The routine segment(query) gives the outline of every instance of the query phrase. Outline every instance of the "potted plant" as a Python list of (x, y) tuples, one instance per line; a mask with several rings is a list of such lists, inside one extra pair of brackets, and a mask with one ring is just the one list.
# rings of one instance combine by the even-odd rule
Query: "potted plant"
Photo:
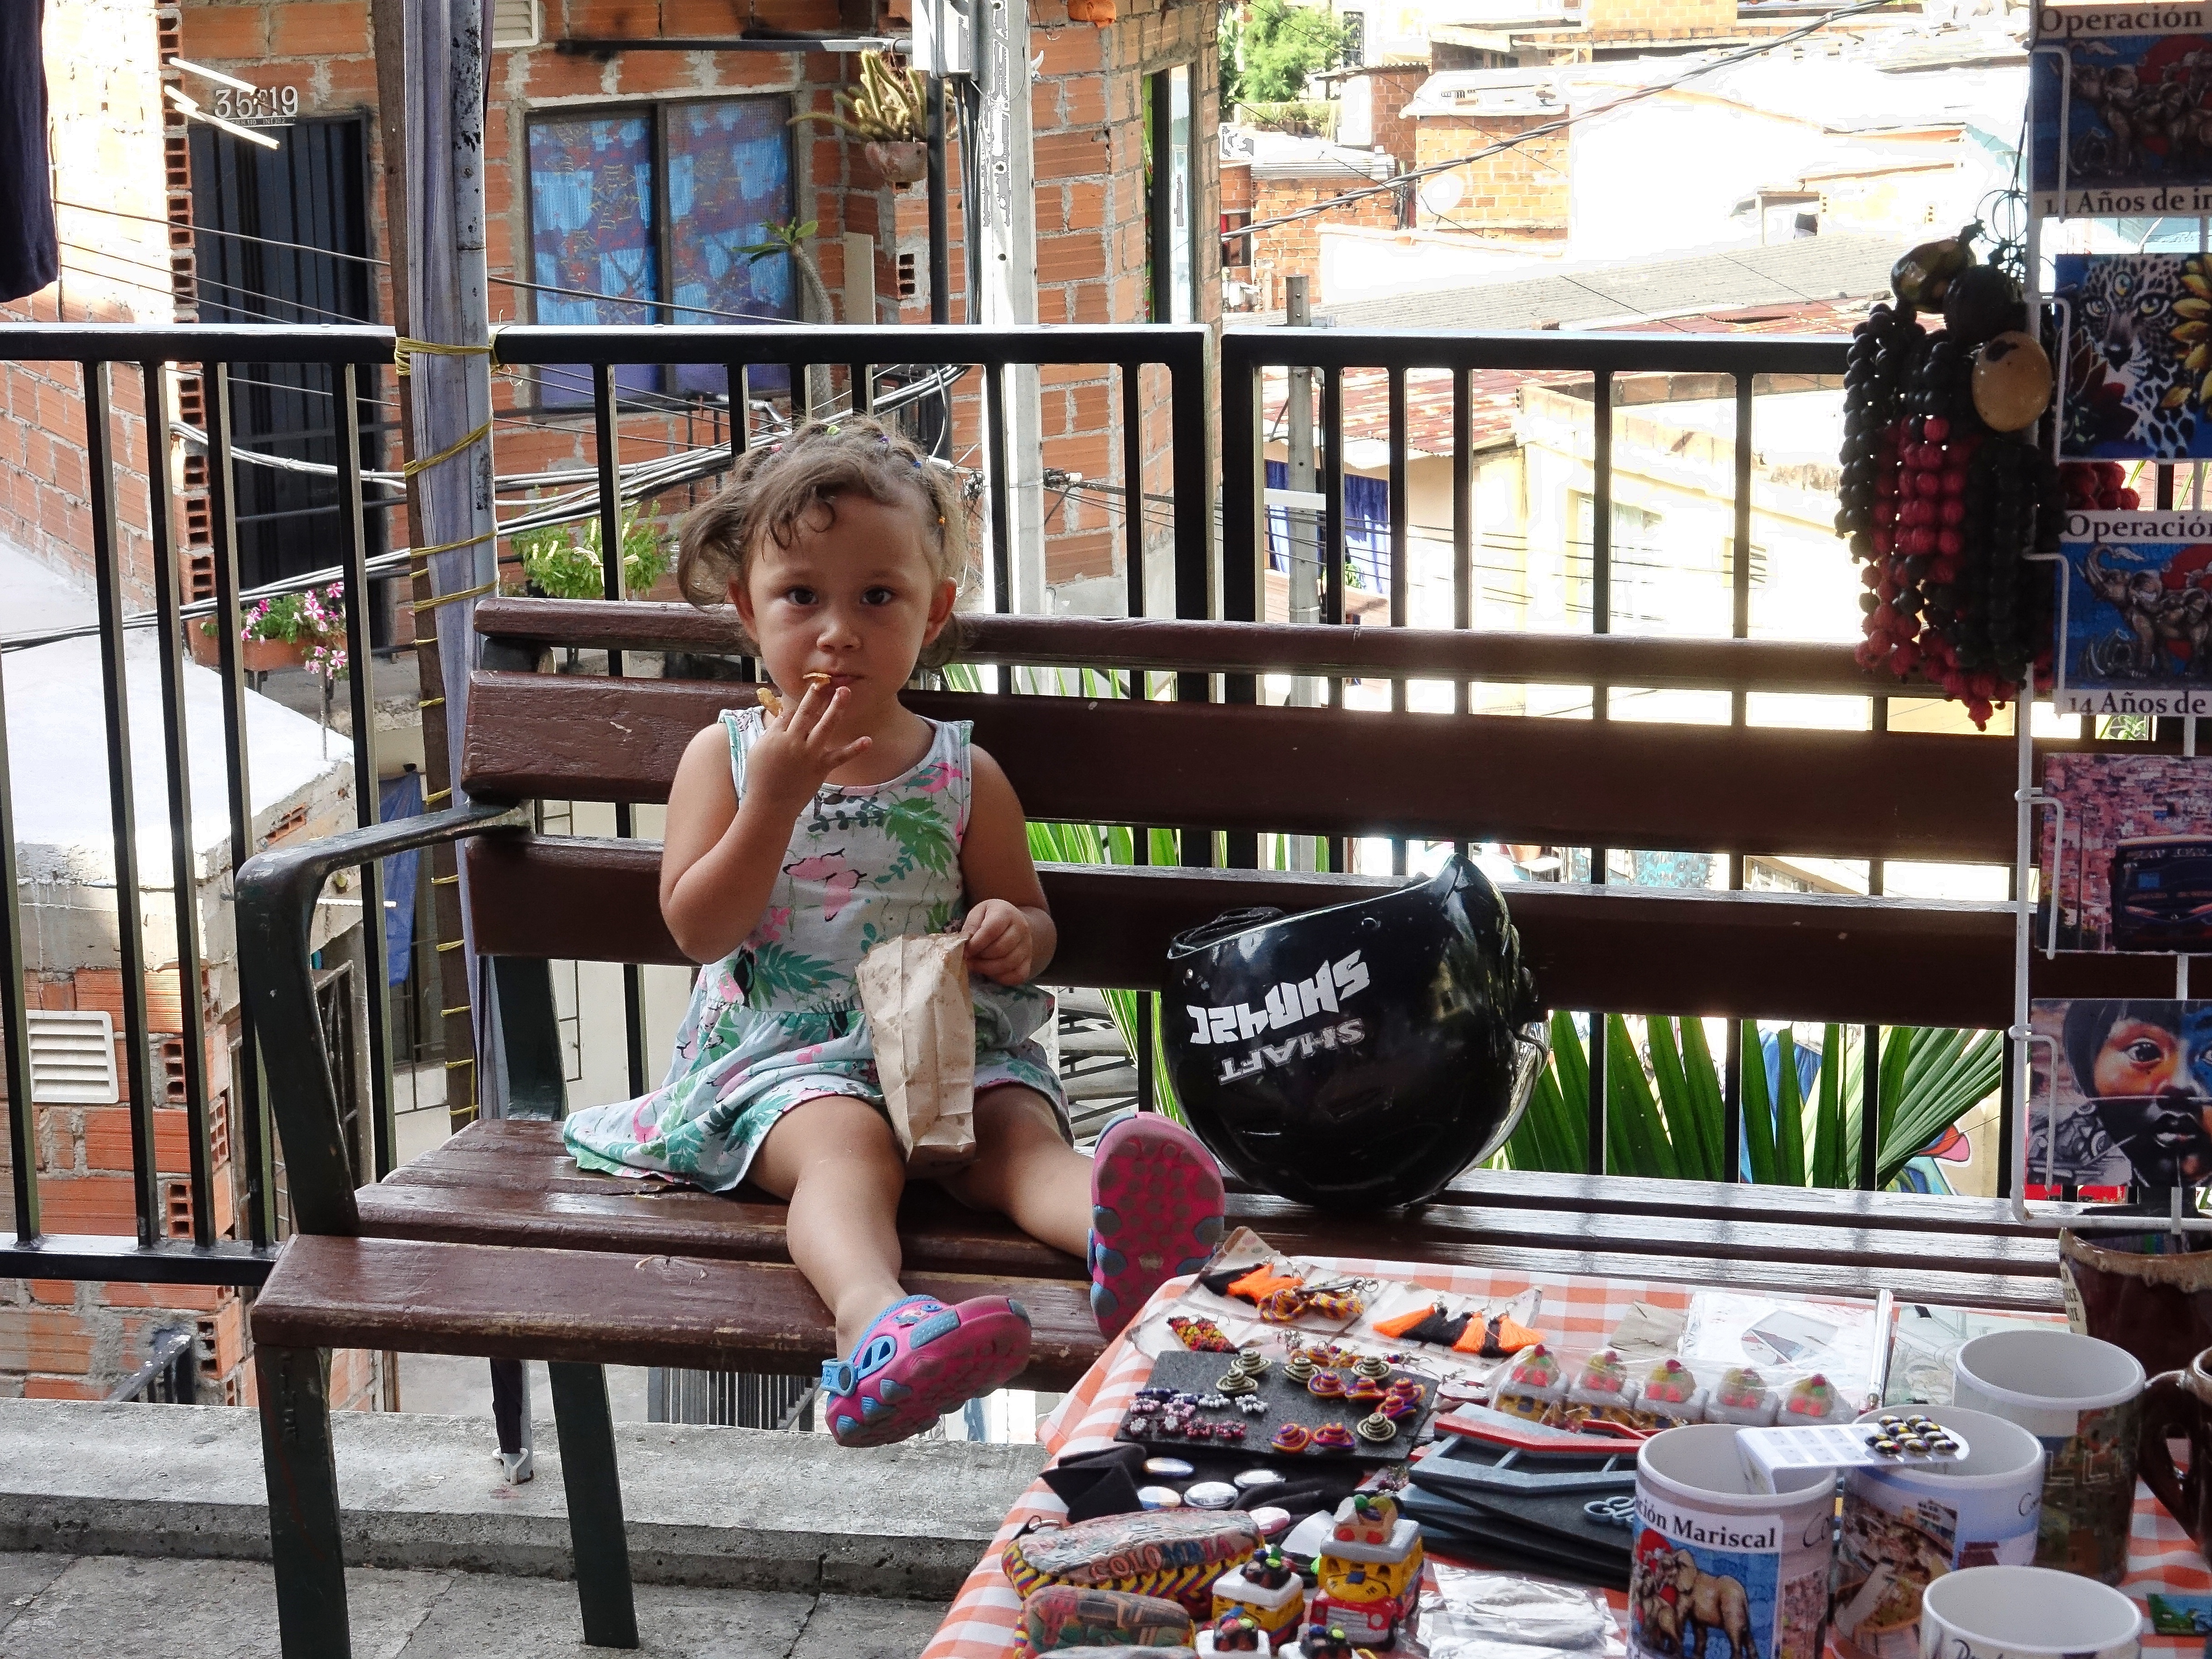
[(926, 177), (927, 163), (925, 79), (917, 70), (893, 69), (879, 52), (860, 53), (860, 85), (856, 94), (835, 94), (836, 113), (807, 112), (793, 118), (793, 122), (823, 121), (863, 140), (863, 155), (893, 185), (903, 187)]
[[(600, 599), (605, 594), (599, 522), (596, 515), (585, 521), (580, 532), (561, 526), (548, 526), (517, 534), (512, 541), (524, 573), (523, 592), (535, 597), (574, 599)], [(625, 592), (641, 597), (669, 569), (670, 559), (664, 538), (638, 507), (623, 512), (619, 526)], [(574, 668), (576, 653), (570, 649), (566, 666)]]
[[(242, 617), (240, 665), (247, 672), (260, 673), (307, 665), (328, 682), (343, 672), (345, 663), (342, 581), (323, 589), (276, 595), (256, 602)], [(189, 638), (195, 660), (210, 667), (221, 661), (216, 623), (210, 618), (191, 631)]]

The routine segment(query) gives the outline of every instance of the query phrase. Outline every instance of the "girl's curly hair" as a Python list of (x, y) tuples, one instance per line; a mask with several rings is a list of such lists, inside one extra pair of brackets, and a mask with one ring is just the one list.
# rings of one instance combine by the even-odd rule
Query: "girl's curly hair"
[[(969, 559), (964, 497), (948, 471), (934, 464), (911, 441), (870, 416), (848, 416), (832, 422), (811, 422), (775, 444), (748, 449), (738, 460), (726, 487), (688, 519), (681, 537), (676, 578), (685, 598), (704, 609), (726, 604), (730, 583), (747, 580), (754, 556), (766, 540), (788, 548), (803, 522), (822, 509), (834, 517), (836, 499), (849, 493), (891, 507), (911, 506), (920, 522), (922, 548), (936, 579), (964, 586)], [(936, 668), (958, 653), (957, 614), (921, 654), (919, 666)]]

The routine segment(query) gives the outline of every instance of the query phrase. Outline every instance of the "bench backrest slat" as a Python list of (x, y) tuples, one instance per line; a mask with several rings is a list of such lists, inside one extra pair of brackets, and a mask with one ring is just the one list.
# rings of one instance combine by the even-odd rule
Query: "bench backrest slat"
[[(976, 740), (1001, 762), (1032, 818), (1195, 828), (1864, 858), (2003, 862), (2012, 855), (2014, 752), (2008, 744), (1960, 736), (1753, 728), (1050, 697), (915, 693), (908, 705), (933, 718), (973, 720)], [(686, 742), (723, 708), (750, 702), (750, 689), (726, 683), (657, 681), (489, 672), (474, 676), (462, 778), (473, 795), (662, 802)]]

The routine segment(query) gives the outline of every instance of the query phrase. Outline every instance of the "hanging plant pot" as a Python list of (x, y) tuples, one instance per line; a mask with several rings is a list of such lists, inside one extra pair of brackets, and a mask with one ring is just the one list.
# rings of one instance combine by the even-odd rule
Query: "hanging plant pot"
[(903, 186), (922, 179), (927, 172), (927, 147), (920, 141), (871, 141), (863, 145), (863, 155), (884, 179), (896, 185)]
[(1103, 27), (1116, 21), (1117, 14), (1115, 0), (1067, 0), (1068, 16), (1071, 22), (1086, 22), (1097, 27)]
[(241, 641), (240, 659), (243, 669), (249, 672), (262, 673), (300, 667), (304, 664), (305, 647), (301, 642), (280, 640), (251, 639)]

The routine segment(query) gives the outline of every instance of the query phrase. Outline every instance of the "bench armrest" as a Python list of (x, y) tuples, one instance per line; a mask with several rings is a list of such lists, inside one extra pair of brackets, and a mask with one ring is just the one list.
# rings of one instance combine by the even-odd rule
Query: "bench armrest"
[(342, 1134), (335, 1086), (322, 1042), (313, 993), (311, 933), (313, 914), (326, 880), (335, 871), (422, 847), (450, 842), (495, 830), (530, 827), (526, 807), (480, 803), (263, 852), (249, 859), (237, 872), (235, 904), (243, 1006), (249, 1012), (268, 1079), (270, 1106), (283, 1146), (295, 1230), (305, 1233), (352, 1235), (359, 1231), (352, 1170)]

